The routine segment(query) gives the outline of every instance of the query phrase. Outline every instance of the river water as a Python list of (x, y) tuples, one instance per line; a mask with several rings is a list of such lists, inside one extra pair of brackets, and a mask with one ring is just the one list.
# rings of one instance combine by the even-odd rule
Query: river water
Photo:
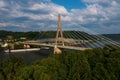
[(44, 54), (39, 52), (41, 51), (33, 51), (35, 52), (31, 51), (33, 52), (22, 52), (12, 53), (8, 53), (0, 52), (0, 62), (7, 58), (11, 57), (12, 56), (19, 56), (23, 58), (25, 62), (25, 63), (29, 64), (34, 61), (36, 60), (40, 60), (47, 57), (49, 54)]
[[(24, 51), (24, 52), (10, 53), (6, 53), (0, 52), (0, 62), (7, 58), (11, 57), (12, 56), (19, 56), (23, 57), (24, 61), (29, 64), (30, 63), (36, 60), (40, 60), (47, 57), (52, 54), (53, 54), (53, 49), (50, 49), (48, 50), (34, 51), (30, 52)], [(116, 42), (120, 43), (120, 39), (119, 41)], [(97, 44), (99, 43), (98, 41)], [(86, 44), (89, 45), (91, 44)], [(95, 42), (94, 44), (96, 44)], [(93, 43), (92, 42), (92, 44), (93, 44)], [(104, 44), (103, 43), (103, 45), (104, 45)], [(99, 47), (99, 46), (98, 45), (98, 47)]]

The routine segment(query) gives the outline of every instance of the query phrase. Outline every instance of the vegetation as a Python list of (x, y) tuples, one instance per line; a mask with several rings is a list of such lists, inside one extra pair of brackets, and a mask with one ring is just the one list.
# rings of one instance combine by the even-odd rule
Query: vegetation
[(111, 50), (104, 48), (105, 49), (97, 48), (96, 49), (83, 51), (75, 51), (65, 50), (64, 49), (63, 54), (57, 55), (50, 55), (49, 57), (42, 60), (38, 60), (34, 62), (30, 65), (26, 65), (21, 57), (11, 57), (5, 60), (0, 63), (0, 80), (119, 80), (120, 78), (120, 51), (119, 47), (118, 49)]
[(106, 34), (102, 35), (105, 36), (111, 39), (116, 40), (120, 40), (120, 34)]
[(0, 52), (3, 52), (4, 50), (4, 48), (0, 46)]
[(33, 39), (37, 34), (38, 36), (39, 32), (31, 32), (33, 31), (27, 32), (16, 32), (8, 31), (0, 30), (0, 38), (2, 39), (6, 39), (8, 35), (9, 36), (13, 36), (14, 39), (20, 39), (20, 37), (27, 37), (27, 39)]
[[(35, 32), (29, 31), (31, 32), (14, 32), (8, 31), (0, 30), (0, 38), (4, 40), (9, 36), (12, 36), (14, 39), (18, 40), (22, 37), (26, 37), (28, 41), (28, 39), (32, 40), (30, 39), (34, 39), (38, 38), (36, 39), (41, 38), (55, 38), (56, 32), (57, 31), (47, 31)], [(99, 39), (94, 35), (90, 35), (84, 32), (78, 31), (64, 31), (63, 34), (65, 38), (69, 37), (65, 35), (69, 35), (74, 34), (76, 35), (76, 34), (82, 37), (79, 38), (84, 39), (86, 40), (88, 39), (84, 36), (90, 37), (88, 38)], [(116, 40), (120, 40), (120, 36), (119, 38), (120, 34), (105, 34), (103, 35), (111, 39)], [(74, 36), (75, 40), (76, 39), (79, 37)]]

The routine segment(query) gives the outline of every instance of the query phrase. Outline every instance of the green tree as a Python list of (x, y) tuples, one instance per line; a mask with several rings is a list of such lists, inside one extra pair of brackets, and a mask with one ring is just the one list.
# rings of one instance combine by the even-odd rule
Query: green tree
[(4, 80), (4, 77), (2, 73), (0, 73), (0, 80)]
[(47, 74), (51, 75), (50, 76), (50, 80), (59, 80), (63, 79), (64, 80), (66, 77), (66, 66), (65, 65), (61, 63), (57, 60), (51, 57), (48, 57), (48, 58), (41, 61), (41, 65), (45, 67), (46, 67), (47, 71)]
[(35, 66), (27, 66), (22, 68), (18, 71), (18, 72), (15, 78), (13, 79), (16, 80), (33, 80), (34, 67)]
[(25, 64), (23, 58), (19, 57), (9, 57), (11, 58), (7, 59), (0, 63), (0, 70), (4, 78), (8, 80), (12, 80), (16, 74), (19, 70), (20, 69), (22, 69), (20, 68), (25, 66)]
[(92, 71), (92, 80), (111, 80), (110, 76), (107, 70), (104, 68), (104, 64), (100, 63), (96, 63), (96, 64)]
[[(76, 62), (74, 62), (72, 67), (71, 68), (71, 73), (72, 79), (70, 80), (90, 80), (90, 72), (91, 72), (89, 63), (88, 63), (87, 59), (84, 54), (79, 54), (79, 52), (77, 56), (76, 54), (77, 60), (74, 61)], [(75, 56), (74, 55), (74, 57), (75, 57)]]

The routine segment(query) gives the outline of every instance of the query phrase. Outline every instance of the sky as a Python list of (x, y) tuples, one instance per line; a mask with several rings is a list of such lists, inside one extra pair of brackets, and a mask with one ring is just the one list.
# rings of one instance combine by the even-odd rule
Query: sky
[(85, 31), (83, 30), (90, 31), (91, 31), (102, 34), (107, 34), (120, 33), (120, 0), (0, 0), (0, 30), (19, 31), (33, 31), (52, 30), (56, 30), (57, 28), (57, 18), (58, 14), (61, 14), (61, 18), (62, 28), (64, 30), (78, 30)]

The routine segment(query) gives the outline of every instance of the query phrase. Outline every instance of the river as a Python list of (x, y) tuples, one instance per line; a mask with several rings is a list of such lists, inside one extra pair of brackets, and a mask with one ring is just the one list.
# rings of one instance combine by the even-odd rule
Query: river
[(40, 60), (47, 57), (49, 54), (44, 54), (39, 52), (41, 51), (33, 51), (35, 52), (31, 51), (33, 52), (22, 52), (12, 53), (8, 53), (0, 52), (0, 62), (7, 58), (11, 57), (12, 56), (19, 56), (23, 58), (25, 62), (25, 63), (29, 64), (34, 61), (36, 60)]
[[(24, 51), (24, 52), (10, 53), (6, 53), (0, 52), (0, 62), (7, 58), (11, 57), (12, 56), (19, 56), (23, 57), (24, 61), (28, 64), (29, 64), (34, 61), (36, 60), (40, 60), (47, 57), (48, 56), (53, 53), (53, 49), (51, 49), (47, 50), (35, 51), (30, 52)], [(119, 41), (116, 42), (120, 43), (120, 39)], [(94, 42), (94, 44), (95, 44), (95, 43)], [(98, 43), (97, 42), (97, 44), (98, 44)]]

